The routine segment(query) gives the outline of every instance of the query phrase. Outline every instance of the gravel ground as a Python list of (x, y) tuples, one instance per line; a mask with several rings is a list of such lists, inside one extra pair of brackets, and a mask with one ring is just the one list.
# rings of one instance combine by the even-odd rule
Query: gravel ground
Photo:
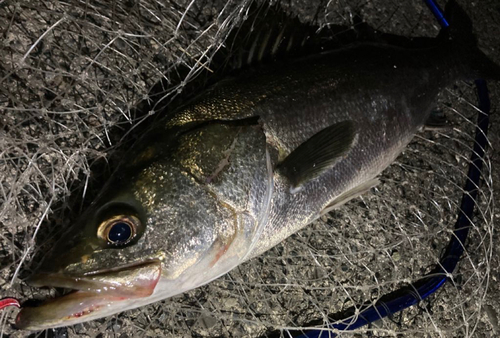
[[(83, 2), (69, 1), (0, 1), (0, 237), (0, 297), (13, 296), (22, 300), (46, 298), (58, 291), (29, 288), (23, 281), (36, 267), (45, 250), (88, 204), (116, 165), (117, 160), (140, 130), (163, 112), (135, 109), (160, 79), (167, 78), (180, 63), (194, 68), (185, 81), (190, 81), (198, 68), (220, 46), (231, 27), (238, 23), (244, 3), (212, 0), (138, 2)], [(451, 234), (467, 166), (476, 113), (474, 87), (467, 83), (459, 83), (440, 94), (438, 106), (446, 115), (450, 127), (444, 130), (422, 132), (382, 177), (383, 183), (371, 192), (326, 216), (263, 255), (242, 265), (227, 275), (203, 287), (165, 301), (92, 322), (61, 329), (32, 333), (33, 337), (95, 337), (175, 336), (190, 337), (248, 337), (285, 336), (288, 328), (301, 327), (314, 320), (331, 321), (327, 315), (367, 301), (373, 301), (430, 271), (437, 262)], [(493, 231), (500, 218), (497, 210), (500, 155), (497, 149), (500, 141), (499, 117), (500, 85), (492, 82), (489, 86), (492, 103), (489, 156), (486, 163), (480, 201), (465, 254), (451, 282), (422, 304), (356, 332), (359, 336), (472, 337), (495, 337), (500, 335), (499, 234)], [(346, 1), (281, 1), (281, 5), (304, 21), (350, 25), (354, 14), (381, 31), (407, 36), (436, 36), (438, 26), (421, 1)], [(494, 0), (459, 2), (472, 19), (480, 47), (494, 60), (500, 64), (500, 5)], [(29, 334), (10, 327), (17, 310), (6, 310), (0, 316), (0, 336), (23, 337)], [(160, 105), (165, 106), (179, 89), (175, 83), (163, 91), (167, 95)]]

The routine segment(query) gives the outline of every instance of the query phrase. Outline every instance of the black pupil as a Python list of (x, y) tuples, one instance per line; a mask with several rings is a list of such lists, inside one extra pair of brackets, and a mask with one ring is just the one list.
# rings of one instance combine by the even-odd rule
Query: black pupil
[(108, 239), (112, 242), (117, 244), (125, 242), (131, 237), (132, 233), (132, 231), (130, 225), (124, 222), (119, 222), (115, 224), (111, 227), (111, 228), (108, 235)]

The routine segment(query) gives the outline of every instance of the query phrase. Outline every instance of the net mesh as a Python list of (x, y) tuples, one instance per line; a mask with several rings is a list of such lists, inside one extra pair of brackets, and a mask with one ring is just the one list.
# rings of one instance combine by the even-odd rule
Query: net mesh
[[(67, 1), (0, 1), (0, 219), (0, 296), (43, 299), (54, 294), (54, 290), (31, 288), (21, 281), (36, 268), (38, 256), (85, 207), (114, 167), (131, 130), (146, 125), (203, 69), (210, 68), (210, 60), (233, 28), (245, 17), (250, 1)], [(432, 270), (438, 262), (453, 232), (468, 167), (478, 111), (474, 85), (458, 83), (441, 93), (436, 107), (448, 118), (448, 128), (420, 132), (404, 153), (381, 176), (382, 183), (370, 192), (323, 217), (266, 253), (241, 265), (228, 274), (205, 286), (167, 300), (98, 320), (65, 328), (37, 333), (33, 336), (159, 336), (288, 337), (291, 329), (300, 329), (312, 323), (323, 328), (335, 322), (335, 315), (348, 308), (374, 303), (384, 295), (414, 281)], [(499, 134), (497, 114), (493, 114), (489, 148), (483, 166), (483, 178), (472, 226), (462, 259), (448, 283), (428, 299), (400, 313), (343, 335), (442, 337), (451, 336), (495, 336), (500, 333), (498, 322), (500, 307), (498, 235), (494, 233), (496, 194), (492, 183), (498, 181), (499, 154), (495, 149)], [(281, 1), (281, 6), (306, 22), (352, 26), (356, 14), (376, 29), (406, 36), (436, 36), (438, 24), (420, 1)], [(498, 7), (493, 0), (480, 3), (460, 3), (473, 20), (480, 45), (495, 61), (499, 62), (500, 31)], [(0, 336), (23, 337), (26, 333), (11, 328), (16, 311), (6, 310), (0, 313)], [(146, 112), (135, 109), (140, 102), (148, 102), (151, 88), (162, 80), (161, 102)], [(498, 83), (490, 83), (493, 113), (498, 105), (500, 94)], [(172, 81), (180, 64), (188, 67), (180, 82)]]

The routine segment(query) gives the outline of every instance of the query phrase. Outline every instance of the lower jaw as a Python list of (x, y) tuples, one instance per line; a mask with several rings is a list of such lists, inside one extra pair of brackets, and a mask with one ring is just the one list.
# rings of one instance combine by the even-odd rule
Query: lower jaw
[(77, 291), (73, 291), (63, 296), (49, 300), (37, 307), (24, 307), (19, 313), (16, 319), (15, 325), (18, 329), (33, 330), (39, 330), (71, 325), (89, 320), (107, 316), (104, 312), (98, 310), (105, 309), (107, 313), (115, 304), (130, 299), (125, 297), (107, 296), (93, 292)]

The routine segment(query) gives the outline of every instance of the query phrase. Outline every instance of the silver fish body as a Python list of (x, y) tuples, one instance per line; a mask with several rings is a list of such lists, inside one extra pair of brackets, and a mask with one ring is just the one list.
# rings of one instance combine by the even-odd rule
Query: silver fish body
[[(241, 263), (266, 251), (333, 208), (368, 189), (376, 182), (375, 177), (397, 157), (425, 122), (437, 95), (444, 87), (461, 78), (473, 76), (468, 59), (459, 53), (465, 47), (444, 43), (429, 48), (409, 49), (381, 44), (362, 44), (293, 61), (250, 69), (217, 84), (153, 128), (136, 144), (100, 194), (69, 235), (63, 239), (53, 254), (57, 261), (50, 261), (48, 272), (32, 277), (31, 284), (71, 288), (79, 291), (36, 308), (23, 308), (17, 320), (17, 326), (26, 330), (69, 325), (105, 316), (172, 296), (202, 285), (226, 273)], [(120, 242), (109, 227), (125, 224), (131, 228), (130, 239)]]
[[(221, 124), (244, 119), (258, 118), (250, 128), (261, 140), (260, 144), (246, 141), (247, 132), (234, 132), (234, 138), (226, 141), (225, 148), (229, 150), (228, 165), (214, 178), (209, 174), (216, 171), (214, 165), (197, 179), (206, 187), (214, 190), (223, 203), (235, 205), (233, 198), (244, 200), (249, 210), (255, 208), (252, 218), (265, 221), (257, 224), (259, 237), (246, 258), (255, 256), (267, 250), (320, 216), (339, 196), (360, 186), (374, 178), (395, 159), (426, 120), (438, 92), (445, 86), (458, 78), (458, 72), (442, 65), (452, 61), (446, 57), (441, 66), (436, 58), (436, 50), (421, 52), (402, 50), (385, 46), (363, 45), (291, 63), (277, 70), (265, 68), (219, 84), (197, 102), (187, 107), (167, 123), (167, 127), (191, 122), (210, 121)], [(318, 177), (308, 180), (297, 190), (283, 172), (276, 169), (293, 150), (321, 131), (347, 121), (352, 121), (355, 135), (350, 149)], [(229, 173), (239, 171), (241, 161), (239, 156), (246, 156), (249, 172), (258, 173), (258, 177), (240, 175), (233, 180)], [(243, 155), (232, 156), (231, 147), (235, 145), (245, 150), (245, 143), (252, 144)], [(244, 130), (242, 126), (232, 126), (228, 123), (225, 128)], [(239, 204), (237, 213), (244, 214), (246, 209)], [(270, 156), (266, 162), (264, 153)], [(206, 148), (199, 153), (208, 153)], [(187, 165), (184, 170), (191, 172)], [(200, 135), (200, 143), (204, 142)]]

